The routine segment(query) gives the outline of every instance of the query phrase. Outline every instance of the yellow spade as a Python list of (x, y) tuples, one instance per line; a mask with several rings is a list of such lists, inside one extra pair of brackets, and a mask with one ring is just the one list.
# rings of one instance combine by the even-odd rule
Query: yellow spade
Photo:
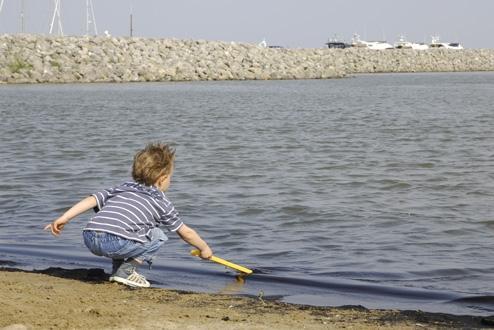
[[(212, 256), (209, 260), (230, 268), (231, 268), (240, 272), (248, 275), (252, 273), (253, 271), (249, 269), (239, 265), (233, 263), (218, 257), (214, 256)], [(191, 250), (191, 255), (195, 256), (199, 256), (201, 251), (197, 250)]]

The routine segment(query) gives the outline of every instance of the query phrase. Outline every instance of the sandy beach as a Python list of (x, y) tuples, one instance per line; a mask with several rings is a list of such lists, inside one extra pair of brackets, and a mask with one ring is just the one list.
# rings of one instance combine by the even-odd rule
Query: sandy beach
[(340, 329), (344, 328), (357, 329), (415, 329), (490, 328), (490, 319), (473, 316), (459, 316), (411, 311), (383, 310), (369, 310), (359, 306), (325, 307), (316, 307), (288, 304), (275, 301), (267, 301), (261, 297), (243, 297), (228, 295), (195, 293), (157, 288), (141, 289), (132, 289), (106, 280), (108, 275), (101, 269), (80, 269), (70, 270), (58, 268), (50, 268), (45, 270), (25, 271), (13, 268), (0, 268), (1, 301), (0, 299), (0, 329), (215, 329)]

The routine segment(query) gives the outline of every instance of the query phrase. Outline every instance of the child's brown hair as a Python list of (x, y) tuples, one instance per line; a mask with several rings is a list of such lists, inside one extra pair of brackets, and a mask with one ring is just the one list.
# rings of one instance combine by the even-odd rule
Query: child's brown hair
[(150, 143), (143, 149), (137, 152), (134, 158), (132, 170), (132, 177), (136, 182), (150, 186), (156, 183), (156, 182), (161, 176), (170, 174), (172, 170), (175, 157), (175, 150), (168, 145), (163, 143)]

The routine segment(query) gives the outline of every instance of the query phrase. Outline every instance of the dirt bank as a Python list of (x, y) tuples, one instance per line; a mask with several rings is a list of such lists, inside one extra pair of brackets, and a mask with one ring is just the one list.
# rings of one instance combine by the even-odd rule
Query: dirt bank
[(102, 269), (83, 269), (69, 270), (57, 268), (28, 272), (12, 268), (0, 268), (0, 284), (1, 290), (0, 309), (0, 329), (64, 329), (339, 329), (343, 328), (362, 329), (390, 328), (399, 329), (437, 328), (441, 329), (462, 328), (484, 328), (489, 326), (489, 320), (480, 317), (427, 313), (417, 311), (369, 310), (359, 306), (335, 307), (314, 307), (294, 305), (254, 298), (214, 294), (203, 294), (153, 288), (147, 289), (130, 289), (124, 286), (106, 281), (107, 276)]

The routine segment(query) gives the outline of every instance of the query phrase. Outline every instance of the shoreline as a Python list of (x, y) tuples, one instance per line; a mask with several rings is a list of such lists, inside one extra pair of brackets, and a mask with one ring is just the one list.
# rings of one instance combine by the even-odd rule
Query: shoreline
[(494, 326), (494, 318), (486, 317), (423, 312), (419, 311), (373, 310), (358, 306), (320, 307), (283, 303), (275, 300), (267, 300), (260, 297), (250, 297), (220, 294), (196, 293), (163, 288), (134, 289), (106, 281), (108, 276), (103, 269), (76, 269), (50, 268), (43, 270), (27, 271), (15, 268), (0, 267), (0, 284), (3, 298), (0, 302), (0, 329), (44, 329), (48, 328), (95, 329), (155, 329), (159, 328), (174, 329), (266, 329), (270, 328), (283, 329), (303, 328), (308, 329), (336, 329), (347, 327), (358, 329), (374, 329), (378, 328), (403, 329), (432, 328), (436, 329), (469, 328), (490, 328)]
[(352, 74), (365, 73), (436, 72), (461, 72), (494, 71), (494, 49), (471, 49), (457, 50), (441, 49), (419, 50), (406, 49), (374, 50), (354, 48), (342, 49), (316, 48), (265, 48), (254, 44), (218, 41), (119, 37), (58, 37), (26, 34), (12, 35), (0, 35), (0, 83), (14, 84), (57, 83), (193, 81), (226, 80), (277, 80), (342, 78)]

